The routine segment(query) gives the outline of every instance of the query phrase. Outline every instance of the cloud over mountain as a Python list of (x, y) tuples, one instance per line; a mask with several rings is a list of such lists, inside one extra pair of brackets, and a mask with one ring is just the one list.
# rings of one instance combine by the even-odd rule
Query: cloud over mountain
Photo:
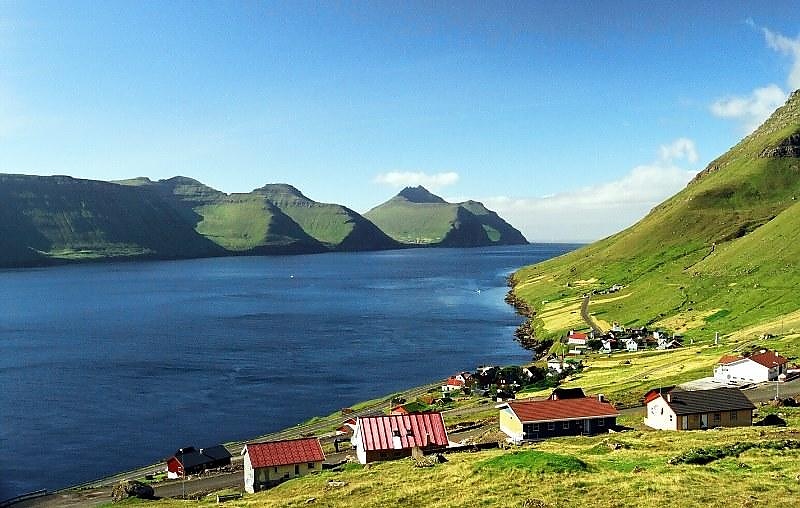
[(710, 105), (710, 110), (713, 115), (722, 118), (731, 119), (738, 122), (746, 133), (752, 132), (777, 108), (784, 103), (790, 91), (800, 88), (800, 36), (793, 39), (764, 27), (757, 26), (752, 20), (747, 20), (748, 25), (758, 29), (763, 33), (767, 47), (791, 58), (791, 66), (787, 81), (790, 90), (786, 91), (779, 85), (772, 83), (755, 89), (747, 95), (730, 95), (719, 99)]
[(428, 174), (424, 172), (411, 172), (391, 171), (393, 172), (382, 173), (376, 176), (373, 181), (376, 183), (383, 184), (396, 188), (423, 186), (434, 190), (455, 184), (459, 181), (459, 174), (455, 172), (443, 172), (432, 174)]

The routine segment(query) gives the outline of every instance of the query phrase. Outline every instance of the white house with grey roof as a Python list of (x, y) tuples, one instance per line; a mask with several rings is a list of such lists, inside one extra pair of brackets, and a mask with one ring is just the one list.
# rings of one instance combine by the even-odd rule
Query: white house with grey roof
[(687, 430), (706, 429), (716, 427), (752, 426), (752, 413), (755, 408), (754, 404), (738, 389), (726, 387), (707, 390), (686, 391), (675, 387), (666, 387), (651, 390), (645, 395), (646, 415), (643, 423), (652, 428), (662, 430)]

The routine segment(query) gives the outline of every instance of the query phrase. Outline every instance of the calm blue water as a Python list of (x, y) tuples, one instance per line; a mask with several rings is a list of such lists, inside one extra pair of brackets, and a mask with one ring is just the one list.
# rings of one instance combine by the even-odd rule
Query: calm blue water
[(526, 361), (531, 357), (514, 342), (512, 332), (520, 320), (503, 300), (506, 276), (516, 268), (569, 251), (572, 245), (533, 245), (517, 247), (470, 249), (429, 249), (284, 257), (247, 257), (182, 261), (85, 265), (29, 270), (0, 271), (0, 499), (41, 488), (54, 489), (158, 461), (182, 445), (206, 446), (267, 433), (360, 401), (442, 378), (453, 372), (485, 363), (507, 364)]

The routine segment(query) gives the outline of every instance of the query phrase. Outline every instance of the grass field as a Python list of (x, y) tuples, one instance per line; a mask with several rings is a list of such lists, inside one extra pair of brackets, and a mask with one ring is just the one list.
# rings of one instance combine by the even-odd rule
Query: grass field
[[(368, 467), (353, 464), (337, 470), (289, 481), (269, 491), (246, 496), (241, 500), (228, 502), (226, 506), (250, 507), (263, 506), (287, 507), (308, 505), (329, 507), (352, 506), (376, 507), (391, 506), (416, 506), (447, 507), (460, 505), (497, 507), (563, 507), (589, 503), (596, 507), (647, 507), (667, 505), (679, 500), (682, 506), (739, 507), (766, 507), (793, 506), (800, 495), (800, 451), (791, 447), (774, 449), (752, 448), (736, 456), (726, 456), (704, 465), (682, 464), (672, 465), (667, 462), (674, 457), (691, 454), (698, 449), (712, 450), (739, 443), (770, 444), (785, 440), (795, 444), (800, 438), (800, 410), (794, 408), (765, 409), (761, 412), (781, 411), (790, 424), (787, 428), (747, 428), (685, 432), (639, 430), (593, 437), (561, 438), (511, 449), (447, 455), (448, 462), (425, 468), (416, 467), (410, 459), (374, 464)], [(198, 501), (159, 501), (155, 506), (216, 505), (214, 499), (209, 497)], [(328, 484), (331, 480), (345, 484), (337, 487)]]

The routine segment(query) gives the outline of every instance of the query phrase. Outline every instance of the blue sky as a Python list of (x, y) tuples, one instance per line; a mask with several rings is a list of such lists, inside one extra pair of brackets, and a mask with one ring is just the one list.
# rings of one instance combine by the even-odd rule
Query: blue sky
[(800, 85), (800, 11), (794, 2), (663, 2), (643, 8), (642, 2), (131, 2), (21, 2), (0, 0), (0, 171), (109, 180), (141, 176), (157, 179), (184, 174), (226, 192), (244, 192), (271, 182), (290, 182), (314, 200), (341, 203), (362, 212), (394, 195), (405, 184), (423, 184), (448, 199), (480, 199), (537, 241), (582, 241), (600, 238), (627, 226), (684, 185), (693, 174), (740, 139)]

